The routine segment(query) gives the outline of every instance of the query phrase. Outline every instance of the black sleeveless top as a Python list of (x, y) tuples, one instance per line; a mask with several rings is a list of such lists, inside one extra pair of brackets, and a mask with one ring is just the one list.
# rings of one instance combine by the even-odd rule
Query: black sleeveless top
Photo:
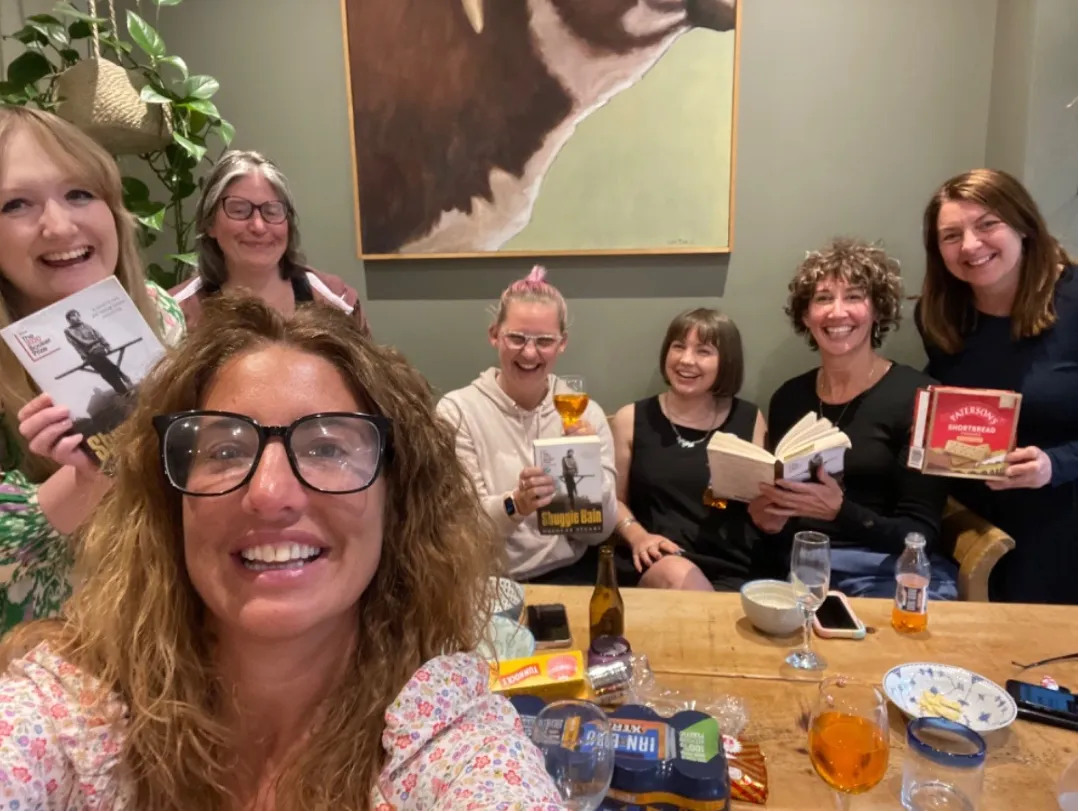
[[(757, 576), (753, 564), (753, 542), (758, 536), (744, 503), (730, 502), (725, 510), (704, 506), (703, 497), (709, 481), (706, 447), (711, 432), (679, 426), (676, 433), (661, 408), (658, 396), (635, 403), (634, 428), (628, 487), (628, 505), (634, 516), (647, 531), (667, 537), (685, 550), (685, 556), (698, 566), (718, 590), (737, 590), (744, 582)], [(759, 411), (755, 404), (734, 397), (727, 419), (716, 430), (733, 434), (747, 441), (752, 441)], [(680, 447), (677, 435), (689, 441), (703, 440), (691, 448)]]

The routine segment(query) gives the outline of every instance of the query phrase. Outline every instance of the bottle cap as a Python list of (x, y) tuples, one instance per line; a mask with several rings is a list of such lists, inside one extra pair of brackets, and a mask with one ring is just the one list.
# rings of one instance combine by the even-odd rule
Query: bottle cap
[(909, 533), (905, 538), (905, 545), (908, 547), (924, 547), (926, 544), (926, 539), (921, 533)]

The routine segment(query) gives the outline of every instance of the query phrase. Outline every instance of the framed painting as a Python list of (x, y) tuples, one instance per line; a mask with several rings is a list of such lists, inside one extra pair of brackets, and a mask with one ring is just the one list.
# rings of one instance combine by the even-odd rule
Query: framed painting
[(349, 96), (358, 252), (363, 259), (474, 257), (515, 255), (724, 253), (732, 248), (740, 0), (341, 0)]

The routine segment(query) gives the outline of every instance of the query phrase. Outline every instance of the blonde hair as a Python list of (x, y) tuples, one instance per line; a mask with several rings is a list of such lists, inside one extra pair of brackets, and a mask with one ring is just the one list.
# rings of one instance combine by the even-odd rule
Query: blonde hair
[(120, 430), (116, 447), (116, 481), (88, 528), (78, 566), (86, 581), (66, 606), (64, 619), (20, 625), (5, 641), (3, 653), (10, 656), (43, 639), (67, 659), (118, 694), (128, 714), (123, 723), (122, 772), (134, 783), (133, 807), (167, 811), (216, 811), (237, 800), (232, 780), (243, 743), (221, 720), (233, 709), (215, 664), (205, 607), (184, 566), (181, 497), (165, 483), (152, 417), (199, 407), (210, 384), (232, 358), (275, 344), (322, 357), (333, 364), (360, 404), (391, 420), (392, 456), (382, 470), (386, 483), (384, 534), (378, 571), (359, 601), (357, 645), (342, 680), (332, 687), (301, 750), (276, 782), (276, 807), (297, 811), (332, 808), (368, 809), (373, 786), (386, 758), (381, 743), (386, 708), (417, 669), (433, 656), (474, 649), (499, 556), (497, 536), (457, 455), (453, 427), (436, 415), (431, 387), (395, 350), (371, 343), (351, 317), (328, 305), (303, 305), (289, 321), (258, 299), (224, 294), (207, 301), (200, 327), (144, 380), (135, 412)]
[[(135, 218), (123, 207), (121, 175), (114, 159), (91, 138), (73, 125), (50, 113), (18, 106), (0, 106), (0, 164), (6, 155), (12, 136), (17, 132), (28, 132), (59, 166), (109, 206), (116, 224), (119, 250), (115, 274), (155, 332), (160, 333), (159, 319), (154, 304), (147, 291), (143, 266), (137, 244)], [(0, 418), (17, 445), (11, 459), (0, 448), (4, 469), (17, 466), (33, 481), (41, 482), (58, 468), (52, 461), (31, 453), (18, 431), (17, 412), (41, 391), (6, 344), (0, 341)], [(31, 313), (16, 310), (14, 288), (0, 270), (0, 329)]]
[(1017, 179), (1005, 172), (991, 169), (976, 169), (953, 177), (938, 189), (926, 207), (923, 217), (923, 239), (926, 252), (926, 269), (922, 287), (919, 314), (922, 329), (927, 341), (952, 355), (962, 349), (965, 335), (973, 326), (974, 312), (972, 288), (949, 272), (940, 251), (938, 225), (939, 213), (944, 203), (965, 201), (975, 203), (994, 213), (1022, 237), (1022, 254), (1020, 262), (1018, 290), (1012, 308), (1011, 336), (1013, 340), (1037, 336), (1054, 325), (1057, 318), (1054, 305), (1055, 286), (1063, 266), (1072, 262), (1065, 250), (1050, 232), (1033, 198)]
[(494, 318), (491, 328), (496, 329), (502, 325), (507, 317), (509, 304), (514, 301), (532, 302), (555, 305), (559, 323), (559, 331), (564, 334), (567, 329), (567, 306), (564, 298), (558, 289), (546, 280), (546, 268), (536, 264), (527, 276), (514, 282), (504, 290), (494, 311)]

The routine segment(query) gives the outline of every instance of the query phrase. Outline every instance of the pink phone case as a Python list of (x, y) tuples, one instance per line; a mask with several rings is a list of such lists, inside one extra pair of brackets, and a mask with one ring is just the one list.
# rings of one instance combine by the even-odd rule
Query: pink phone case
[(863, 639), (866, 635), (866, 629), (863, 623), (854, 611), (847, 598), (843, 593), (836, 591), (829, 591), (827, 597), (835, 596), (843, 603), (849, 615), (858, 624), (856, 629), (844, 629), (826, 628), (821, 625), (817, 615), (813, 620), (813, 628), (816, 635), (822, 638), (834, 639)]

